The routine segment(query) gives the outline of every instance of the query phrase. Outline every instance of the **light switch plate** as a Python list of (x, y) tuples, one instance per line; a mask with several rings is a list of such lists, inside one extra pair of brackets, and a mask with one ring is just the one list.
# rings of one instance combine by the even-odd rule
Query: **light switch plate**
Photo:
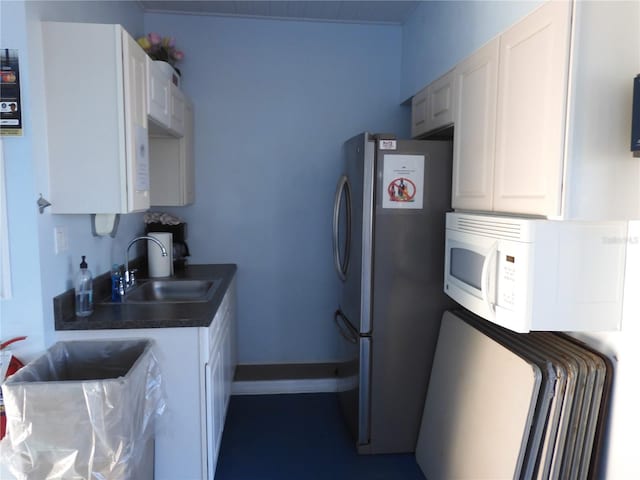
[(54, 248), (55, 254), (59, 254), (68, 250), (68, 241), (67, 228), (63, 226), (55, 226), (54, 229)]

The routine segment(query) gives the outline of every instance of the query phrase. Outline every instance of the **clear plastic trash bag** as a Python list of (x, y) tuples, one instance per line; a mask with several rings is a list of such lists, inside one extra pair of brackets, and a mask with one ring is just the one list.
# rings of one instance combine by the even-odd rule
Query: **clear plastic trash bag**
[(166, 409), (166, 398), (158, 363), (152, 351), (153, 340), (90, 341), (58, 342), (38, 358), (24, 367), (2, 385), (7, 419), (7, 434), (0, 444), (0, 459), (19, 480), (52, 480), (56, 479), (91, 480), (140, 480), (153, 478), (153, 445), (155, 421)]

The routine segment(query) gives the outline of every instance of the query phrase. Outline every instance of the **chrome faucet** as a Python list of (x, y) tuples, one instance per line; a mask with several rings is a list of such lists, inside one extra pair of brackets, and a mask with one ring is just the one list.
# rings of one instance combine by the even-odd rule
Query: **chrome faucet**
[(135, 285), (135, 278), (133, 274), (129, 269), (129, 251), (132, 245), (138, 241), (143, 240), (150, 240), (157, 244), (161, 248), (161, 253), (163, 257), (167, 256), (167, 251), (164, 245), (157, 239), (153, 237), (149, 236), (140, 236), (133, 239), (128, 245), (126, 250), (125, 261), (124, 284), (124, 290)]

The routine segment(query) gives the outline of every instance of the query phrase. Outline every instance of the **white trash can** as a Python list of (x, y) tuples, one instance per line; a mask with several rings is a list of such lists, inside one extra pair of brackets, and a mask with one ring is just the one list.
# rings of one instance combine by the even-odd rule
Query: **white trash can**
[(153, 480), (154, 425), (156, 418), (165, 410), (165, 398), (158, 363), (152, 352), (152, 340), (123, 340), (119, 341), (72, 341), (56, 343), (43, 355), (24, 367), (2, 385), (7, 421), (7, 435), (2, 441), (0, 458), (19, 480), (41, 480), (46, 478), (83, 480)]

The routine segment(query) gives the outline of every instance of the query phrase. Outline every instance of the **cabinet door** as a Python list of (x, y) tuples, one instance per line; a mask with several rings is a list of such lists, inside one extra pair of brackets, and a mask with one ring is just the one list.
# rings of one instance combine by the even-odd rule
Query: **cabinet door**
[(456, 66), (455, 71), (455, 104), (454, 119), (455, 129), (453, 151), (452, 206), (455, 208), (488, 211), (492, 209), (495, 144), (495, 137), (499, 40), (496, 38)]
[(224, 369), (222, 353), (219, 345), (214, 348), (206, 368), (206, 382), (207, 430), (208, 455), (207, 462), (207, 480), (214, 480), (217, 461), (222, 434), (224, 423), (224, 398), (223, 394), (224, 376)]
[(569, 58), (571, 14), (572, 2), (558, 2), (547, 3), (503, 34), (500, 40), (499, 89), (498, 98), (496, 156), (494, 183), (494, 210), (504, 212), (547, 215), (551, 216), (560, 214), (563, 170), (563, 156)]
[(185, 99), (184, 95), (180, 89), (172, 83), (169, 85), (170, 91), (170, 110), (171, 114), (169, 127), (172, 132), (179, 136), (184, 135), (185, 124)]
[(157, 67), (157, 66), (148, 56), (146, 61), (148, 78), (148, 90), (147, 94), (148, 102), (148, 114), (149, 118), (165, 128), (169, 127), (171, 114), (170, 109), (170, 98), (169, 94), (170, 86), (170, 82)]
[(126, 31), (122, 30), (123, 68), (123, 83), (125, 106), (125, 137), (127, 157), (126, 166), (128, 212), (139, 211), (148, 209), (150, 205), (149, 192), (150, 183), (147, 117), (147, 89), (146, 69), (147, 55), (137, 43)]
[(118, 25), (51, 22), (42, 22), (44, 77), (48, 138), (49, 183), (53, 214), (127, 213), (148, 208), (147, 112), (146, 107), (146, 55), (139, 45)]
[(430, 84), (427, 89), (425, 131), (431, 131), (453, 124), (453, 102), (454, 96), (453, 89), (454, 71), (451, 70)]
[(193, 116), (193, 107), (188, 98), (184, 97), (184, 135), (179, 138), (165, 136), (161, 137), (150, 137), (150, 143), (151, 206), (183, 206), (193, 203), (195, 198), (195, 190)]
[(426, 126), (427, 106), (427, 89), (426, 87), (412, 97), (412, 120), (411, 135), (413, 139), (427, 132)]

